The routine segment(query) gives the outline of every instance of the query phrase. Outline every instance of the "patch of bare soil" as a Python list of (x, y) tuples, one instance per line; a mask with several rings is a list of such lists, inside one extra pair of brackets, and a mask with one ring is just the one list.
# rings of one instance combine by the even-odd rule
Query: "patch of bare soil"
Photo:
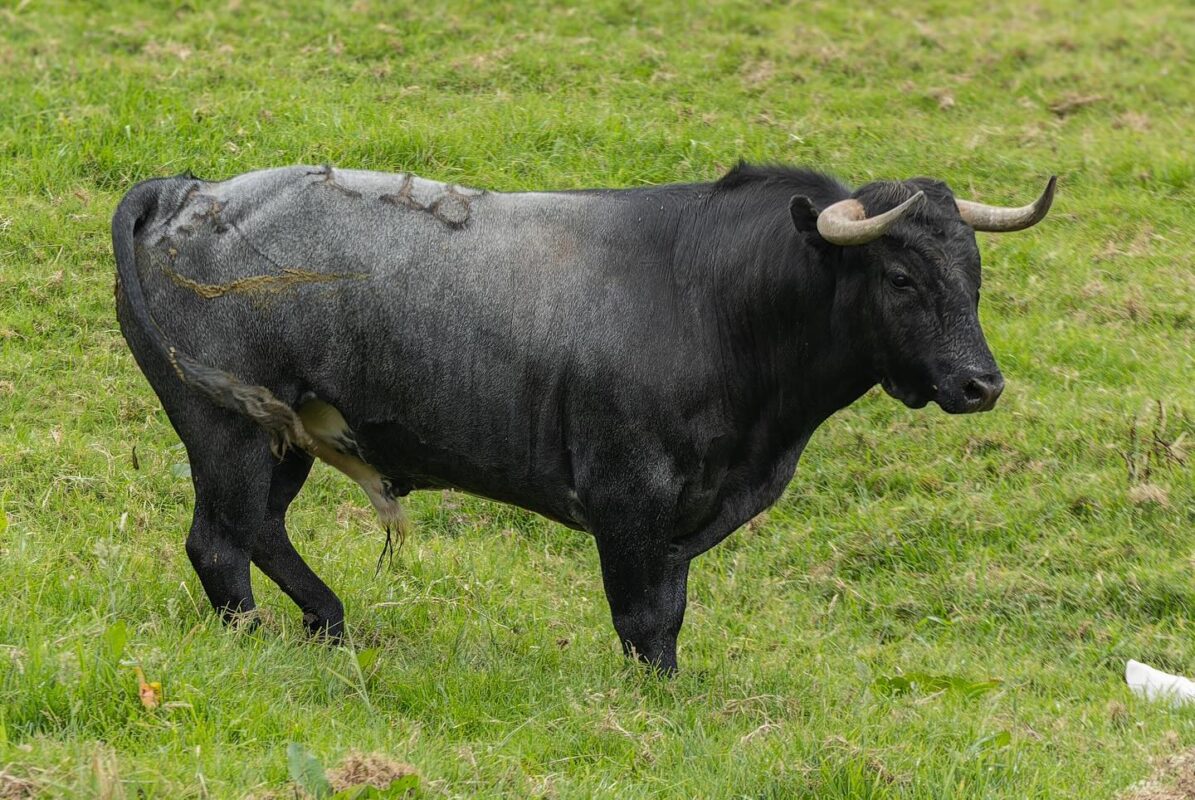
[[(408, 776), (417, 774), (417, 770), (410, 764), (394, 760), (381, 753), (364, 753), (352, 751), (336, 766), (326, 770), (325, 775), (333, 794), (352, 789), (361, 789), (368, 785), (383, 792), (396, 781)], [(283, 789), (266, 789), (255, 791), (246, 796), (246, 800), (313, 800), (312, 796), (297, 785), (290, 783)], [(8, 795), (0, 794), (0, 800), (8, 800)], [(411, 794), (409, 789), (403, 796)], [(14, 795), (22, 800), (24, 796)]]
[(380, 753), (362, 753), (354, 751), (347, 754), (339, 765), (327, 770), (327, 778), (334, 792), (338, 792), (345, 789), (370, 785), (380, 790), (387, 788), (395, 781), (416, 773), (416, 769), (412, 765), (394, 760)]
[(8, 767), (0, 768), (0, 800), (26, 800), (39, 796), (38, 786), (33, 780), (13, 774)]
[(1159, 762), (1153, 775), (1130, 788), (1120, 795), (1120, 800), (1195, 800), (1195, 748), (1166, 757)]

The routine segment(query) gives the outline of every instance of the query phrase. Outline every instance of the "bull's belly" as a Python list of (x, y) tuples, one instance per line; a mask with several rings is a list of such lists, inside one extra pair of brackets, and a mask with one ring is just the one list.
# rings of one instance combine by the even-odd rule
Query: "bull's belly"
[(413, 490), (450, 488), (518, 506), (578, 530), (586, 529), (583, 506), (568, 480), (567, 472), (552, 467), (566, 460), (549, 455), (539, 463), (521, 462), (505, 449), (477, 443), (472, 448), (454, 448), (418, 440), (403, 424), (371, 422), (352, 428), (336, 408), (313, 396), (300, 403), (299, 414), (308, 437), (305, 447), (310, 454), (347, 475), (362, 487), (385, 526), (405, 527), (406, 521), (398, 500)]

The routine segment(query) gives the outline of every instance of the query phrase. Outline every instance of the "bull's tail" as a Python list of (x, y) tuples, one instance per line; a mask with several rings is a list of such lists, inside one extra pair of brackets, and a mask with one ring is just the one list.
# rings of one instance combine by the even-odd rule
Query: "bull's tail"
[(310, 447), (310, 439), (297, 413), (265, 387), (246, 383), (231, 374), (201, 363), (171, 344), (150, 313), (136, 264), (134, 237), (137, 229), (157, 211), (162, 181), (146, 181), (135, 186), (121, 201), (112, 219), (112, 236), (117, 269), (118, 295), (122, 290), (127, 311), (157, 352), (168, 361), (182, 382), (201, 393), (216, 405), (248, 417), (271, 435), (271, 449), (279, 458), (289, 446)]

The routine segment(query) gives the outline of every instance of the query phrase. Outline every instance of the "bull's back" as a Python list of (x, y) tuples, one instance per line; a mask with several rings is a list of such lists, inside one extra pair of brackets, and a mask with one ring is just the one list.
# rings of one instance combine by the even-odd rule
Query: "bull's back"
[[(299, 346), (305, 359), (318, 355), (320, 344), (367, 346), (411, 325), (425, 338), (446, 333), (434, 318), (439, 311), (451, 318), (479, 297), (494, 297), (495, 288), (510, 282), (484, 266), (487, 261), (509, 270), (516, 245), (509, 220), (478, 220), (489, 197), (478, 191), (421, 179), (411, 175), (334, 170), (324, 167), (297, 167), (249, 173), (216, 184), (181, 177), (162, 183), (157, 213), (137, 230), (138, 266), (154, 307), (168, 311), (169, 317), (158, 321), (184, 340), (193, 339), (199, 348), (255, 333)], [(215, 342), (203, 342), (205, 331)], [(489, 234), (504, 229), (503, 237)]]
[[(180, 177), (162, 187), (157, 213), (137, 230), (138, 266), (154, 316), (170, 338), (199, 360), (275, 391), (285, 402), (296, 404), (311, 394), (335, 406), (361, 436), (362, 450), (385, 472), (419, 485), (449, 484), (529, 505), (551, 483), (553, 497), (564, 491), (559, 472), (567, 455), (560, 424), (570, 360), (578, 344), (569, 337), (590, 271), (572, 228), (583, 197), (491, 194), (403, 175), (299, 167), (252, 173), (214, 184)], [(562, 518), (567, 510), (554, 507), (538, 509)]]

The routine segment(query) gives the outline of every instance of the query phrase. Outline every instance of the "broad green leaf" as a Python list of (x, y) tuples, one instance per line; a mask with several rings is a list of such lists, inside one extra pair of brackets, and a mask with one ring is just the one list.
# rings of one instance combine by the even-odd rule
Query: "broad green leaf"
[(128, 636), (126, 623), (122, 620), (118, 620), (107, 628), (102, 637), (105, 653), (110, 661), (118, 661), (123, 653), (126, 645)]
[(332, 792), (321, 763), (310, 751), (300, 743), (292, 742), (287, 746), (287, 755), (289, 775), (291, 779), (295, 784), (306, 792), (319, 800), (331, 797)]
[(399, 778), (391, 782), (389, 786), (383, 792), (382, 797), (395, 799), (413, 795), (419, 788), (420, 780), (418, 774), (410, 774)]
[(367, 648), (356, 653), (358, 667), (362, 675), (368, 675), (377, 662), (380, 652), (377, 648)]
[(967, 752), (970, 756), (975, 756), (985, 751), (1000, 749), (1009, 745), (1011, 741), (1011, 733), (1007, 730), (1003, 730), (982, 737), (974, 742), (968, 747)]

